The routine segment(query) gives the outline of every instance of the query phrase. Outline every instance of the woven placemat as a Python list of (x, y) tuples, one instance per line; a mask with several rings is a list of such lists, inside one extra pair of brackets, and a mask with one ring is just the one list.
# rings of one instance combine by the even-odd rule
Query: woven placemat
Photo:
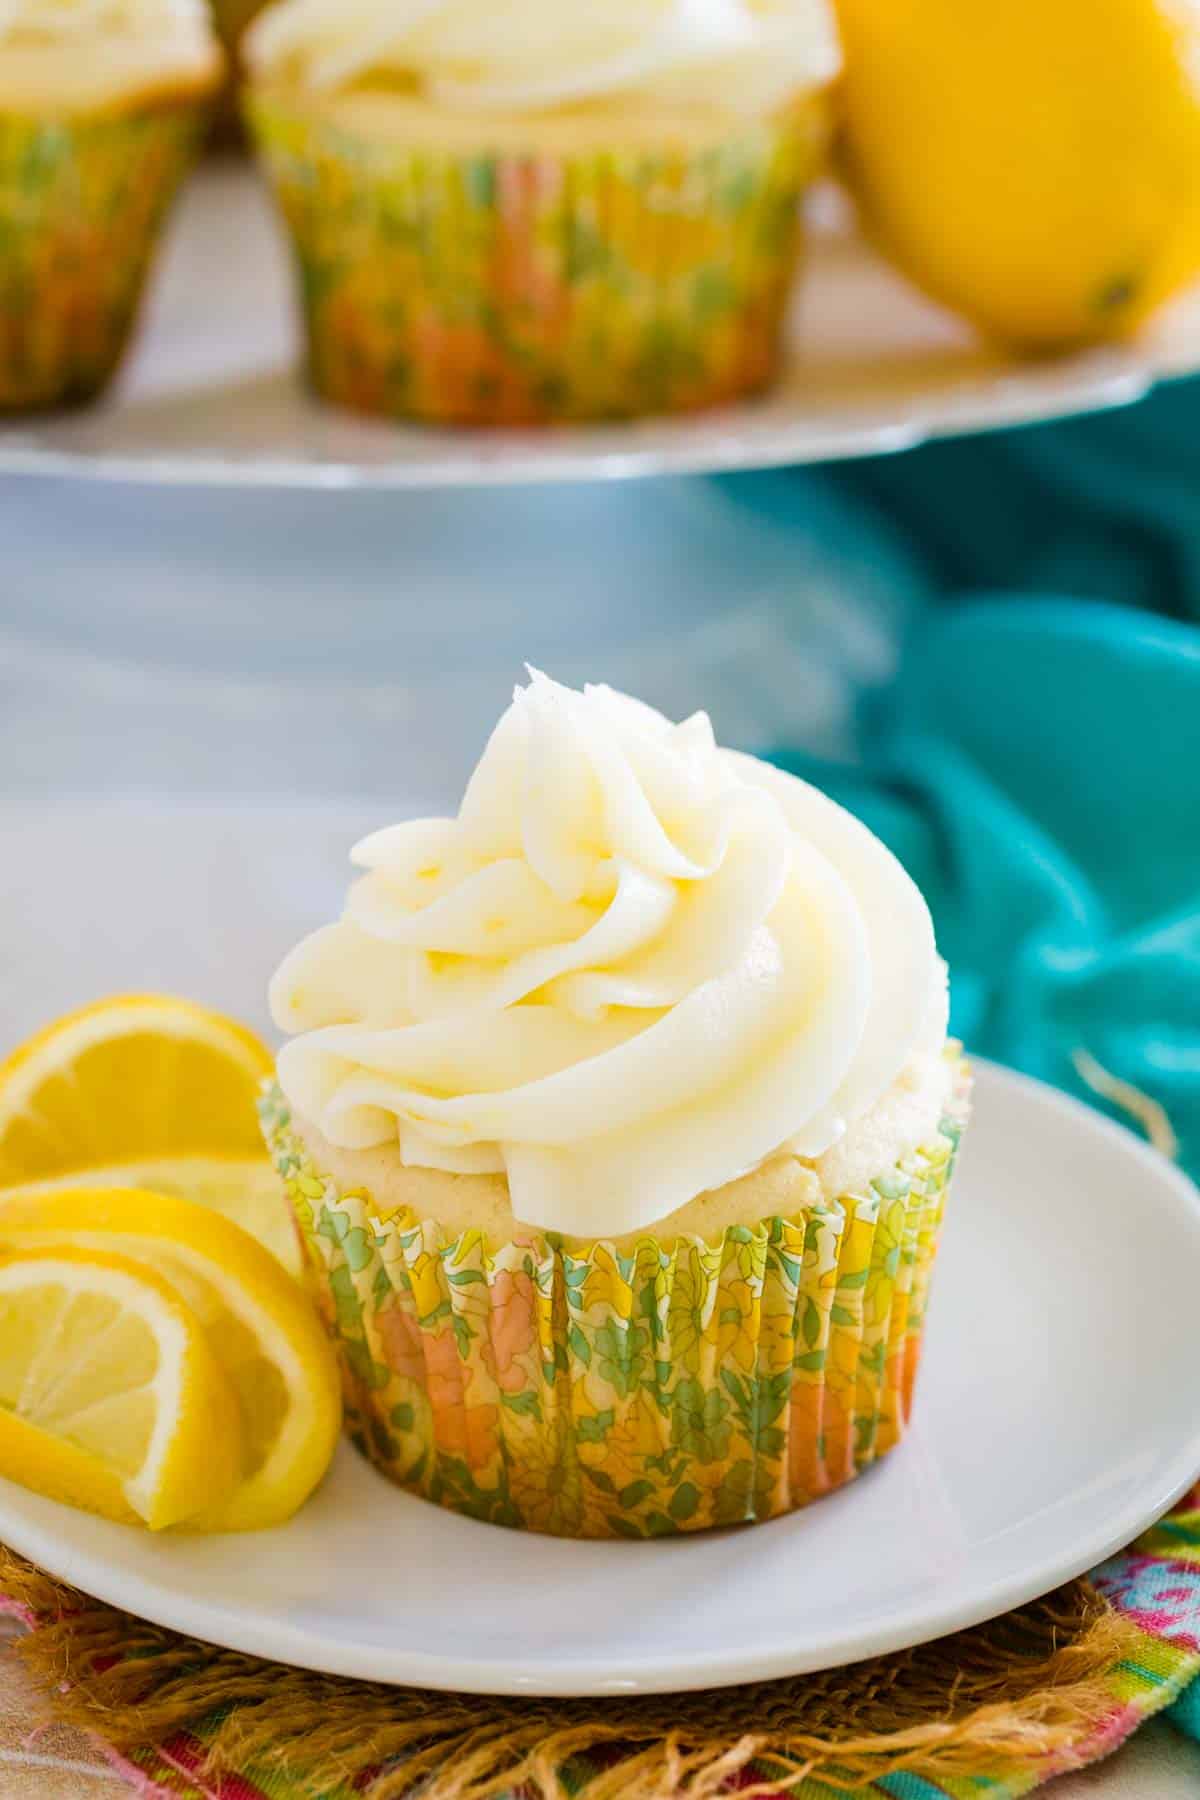
[(1100, 1571), (988, 1624), (906, 1652), (816, 1675), (690, 1695), (569, 1701), (447, 1695), (321, 1676), (210, 1646), (146, 1623), (63, 1586), (8, 1552), (0, 1551), (0, 1589), (32, 1628), (18, 1649), (49, 1717), (85, 1728), (146, 1793), (231, 1800), (397, 1799), (419, 1790), (424, 1800), (660, 1800), (702, 1800), (736, 1790), (742, 1797), (784, 1791), (806, 1800), (828, 1795), (979, 1796), (1003, 1800), (1110, 1751), (1145, 1717), (1175, 1698), (1200, 1666), (1200, 1492)]

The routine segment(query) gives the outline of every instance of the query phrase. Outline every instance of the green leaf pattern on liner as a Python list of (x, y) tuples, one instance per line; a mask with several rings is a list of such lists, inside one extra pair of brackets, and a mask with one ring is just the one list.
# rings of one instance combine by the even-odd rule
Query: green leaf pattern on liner
[(511, 1242), (490, 1245), (477, 1230), (448, 1241), (435, 1224), (404, 1213), (381, 1219), (364, 1193), (343, 1193), (311, 1160), (277, 1088), (267, 1088), (261, 1106), (264, 1134), (303, 1230), (322, 1310), (342, 1356), (351, 1438), (387, 1476), (427, 1498), (478, 1519), (566, 1536), (649, 1536), (773, 1517), (831, 1492), (895, 1446), (907, 1426), (940, 1225), (970, 1091), (966, 1065), (958, 1057), (955, 1096), (935, 1141), (865, 1189), (718, 1238), (578, 1244), (520, 1227)]
[(150, 262), (169, 206), (197, 149), (207, 108), (199, 102), (150, 102), (125, 112), (74, 117), (28, 117), (0, 110), (0, 413), (80, 403), (96, 396), (114, 373), (132, 331)]
[(257, 94), (247, 113), (293, 246), (312, 384), (335, 403), (383, 416), (491, 423), (616, 418), (718, 405), (765, 386), (774, 371), (801, 238), (800, 198), (822, 162), (827, 132), (827, 104), (815, 96), (771, 118), (740, 121), (717, 141), (690, 148), (673, 137), (643, 148), (468, 154), (355, 134), (276, 95)]

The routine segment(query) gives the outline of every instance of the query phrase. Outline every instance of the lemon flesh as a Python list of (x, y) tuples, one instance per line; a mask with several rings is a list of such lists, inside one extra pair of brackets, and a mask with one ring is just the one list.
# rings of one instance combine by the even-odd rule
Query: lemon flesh
[(326, 1472), (339, 1436), (341, 1419), (340, 1379), (335, 1355), (311, 1301), (268, 1252), (236, 1223), (191, 1201), (137, 1191), (81, 1188), (46, 1191), (12, 1190), (0, 1196), (0, 1250), (57, 1250), (68, 1247), (127, 1258), (161, 1278), (198, 1321), (237, 1400), (240, 1478), (234, 1493), (193, 1509), (202, 1528), (216, 1530), (256, 1529), (282, 1522), (301, 1506)]
[(85, 1176), (76, 1173), (21, 1185), (22, 1194), (61, 1192), (86, 1180), (88, 1187), (137, 1189), (193, 1201), (216, 1212), (240, 1226), (266, 1248), (296, 1281), (305, 1278), (305, 1263), (301, 1237), (277, 1173), (265, 1154), (247, 1158), (201, 1154), (181, 1154), (173, 1156), (148, 1158), (88, 1169)]
[(200, 1323), (166, 1282), (152, 1271), (111, 1251), (65, 1247), (5, 1257), (0, 1263), (0, 1474), (47, 1495), (124, 1522), (139, 1520), (157, 1530), (230, 1503), (243, 1459), (237, 1401)]
[(252, 1033), (229, 1019), (183, 1000), (153, 995), (110, 998), (59, 1020), (15, 1051), (0, 1067), (0, 1187), (131, 1161), (202, 1150), (244, 1157), (262, 1155), (255, 1105), (258, 1088), (272, 1066), (269, 1051)]

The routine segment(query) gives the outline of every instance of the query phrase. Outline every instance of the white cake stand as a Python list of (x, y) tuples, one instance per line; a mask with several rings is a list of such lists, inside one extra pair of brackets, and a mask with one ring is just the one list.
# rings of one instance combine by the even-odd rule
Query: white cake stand
[[(801, 507), (756, 504), (733, 485), (677, 478), (899, 451), (932, 437), (979, 432), (1128, 404), (1162, 380), (1200, 370), (1200, 294), (1186, 298), (1132, 345), (1035, 363), (1006, 362), (891, 274), (822, 195), (808, 278), (799, 293), (784, 381), (767, 400), (703, 418), (548, 432), (442, 433), (372, 424), (316, 406), (295, 379), (297, 343), (285, 255), (252, 172), (233, 164), (205, 169), (189, 187), (172, 231), (137, 351), (111, 399), (92, 411), (0, 427), (0, 479), (0, 517), (10, 579), (0, 606), (0, 916), (5, 921), (7, 1025), (0, 1051), (51, 1014), (114, 987), (174, 986), (254, 1017), (279, 949), (336, 907), (354, 834), (402, 813), (450, 806), (526, 655), (569, 680), (608, 678), (679, 714), (706, 704), (725, 740), (853, 754), (855, 698), (890, 678), (909, 611), (902, 572), (826, 544)], [(1106, 1523), (1049, 1559), (1016, 1558), (1021, 1578), (969, 1597), (887, 1633), (893, 1644), (1012, 1602), (1036, 1562), (1043, 1583), (1082, 1565), (1167, 1501), (1183, 1476), (1120, 1447), (1114, 1478), (1146, 1490), (1109, 1506), (1113, 1490), (1079, 1481)], [(1, 1494), (11, 1540), (87, 1583), (87, 1561), (54, 1519), (19, 1523)], [(1165, 1765), (1134, 1785), (1101, 1778), (1115, 1800), (1176, 1792)], [(775, 1668), (828, 1660), (829, 1648), (791, 1645)], [(921, 1476), (920, 1438), (884, 1478)], [(942, 1519), (927, 1541), (953, 1561), (959, 1542)], [(133, 1587), (114, 1588), (119, 1559), (101, 1547), (114, 1597), (140, 1604)], [(973, 1444), (957, 1430), (945, 1438), (961, 1466)], [(143, 1592), (147, 1616), (184, 1618)], [(820, 1509), (776, 1535), (821, 1528)], [(999, 1145), (1024, 1140), (999, 1111)], [(944, 1385), (970, 1362), (940, 1356)], [(1055, 1474), (1052, 1458), (1028, 1455), (1035, 1475)], [(888, 1495), (864, 1482), (851, 1507)], [(613, 487), (628, 476), (674, 478)]]
[(789, 360), (778, 389), (761, 401), (697, 417), (557, 430), (441, 431), (374, 423), (317, 406), (294, 378), (297, 344), (286, 258), (263, 190), (250, 168), (230, 163), (205, 169), (190, 185), (176, 219), (137, 353), (114, 395), (99, 409), (0, 429), (0, 473), (18, 471), (150, 482), (392, 488), (562, 482), (777, 466), (902, 450), (933, 436), (986, 430), (1126, 404), (1162, 379), (1200, 369), (1200, 292), (1180, 303), (1133, 344), (1033, 362), (1011, 362), (982, 347), (966, 327), (920, 298), (857, 239), (832, 191), (817, 195), (811, 265), (791, 322)]

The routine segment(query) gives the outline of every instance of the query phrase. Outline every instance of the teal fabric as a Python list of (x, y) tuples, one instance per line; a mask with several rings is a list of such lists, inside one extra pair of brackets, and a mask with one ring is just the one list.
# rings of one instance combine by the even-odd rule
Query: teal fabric
[[(1088, 420), (937, 446), (828, 472), (798, 472), (737, 489), (745, 501), (809, 519), (842, 544), (844, 568), (865, 567), (900, 594), (908, 627), (894, 681), (862, 693), (853, 760), (833, 763), (783, 748), (776, 760), (823, 785), (890, 843), (926, 893), (952, 974), (952, 1028), (974, 1049), (1103, 1105), (1079, 1078), (1072, 1057), (1079, 1048), (1165, 1107), (1190, 1174), (1200, 1174), (1200, 382), (1172, 385), (1137, 407)], [(1200, 1682), (1174, 1708), (1174, 1722), (1200, 1739)]]
[(1094, 597), (1183, 618), (1200, 618), (1200, 380), (1167, 383), (1138, 405), (1048, 426), (929, 444), (907, 454), (846, 465), (822, 480), (843, 500), (855, 503), (908, 545), (934, 587), (949, 595), (985, 588)]
[(894, 690), (867, 735), (863, 766), (830, 765), (780, 752), (777, 760), (823, 785), (888, 841), (926, 893), (953, 977), (952, 1028), (975, 1050), (1094, 1100), (1072, 1064), (1078, 1048), (1162, 1103), (1179, 1137), (1184, 1165), (1200, 1177), (1200, 629), (1096, 603), (994, 597), (938, 614), (914, 637)]
[(1185, 1692), (1169, 1713), (1172, 1722), (1193, 1737), (1200, 1741), (1200, 1680), (1196, 1680)]

